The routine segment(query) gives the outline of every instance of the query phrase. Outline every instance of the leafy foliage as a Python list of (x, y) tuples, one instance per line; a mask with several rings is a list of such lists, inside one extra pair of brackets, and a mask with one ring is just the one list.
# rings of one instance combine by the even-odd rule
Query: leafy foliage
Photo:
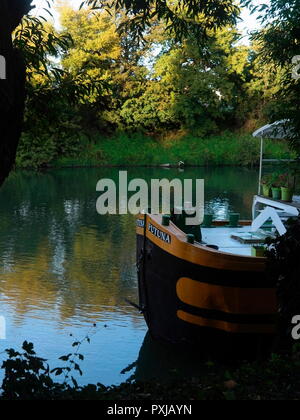
[[(299, 345), (295, 345), (291, 353), (282, 355), (274, 354), (262, 361), (246, 362), (231, 366), (221, 365), (212, 361), (203, 362), (203, 376), (175, 379), (169, 383), (161, 383), (157, 380), (152, 382), (140, 382), (130, 381), (117, 386), (105, 387), (99, 383), (80, 387), (75, 381), (68, 385), (56, 383), (49, 376), (49, 367), (46, 362), (35, 354), (33, 344), (25, 342), (23, 346), (23, 354), (12, 349), (7, 350), (8, 358), (4, 363), (5, 371), (5, 379), (2, 386), (2, 393), (0, 400), (99, 400), (113, 401), (132, 400), (138, 401), (152, 400), (174, 400), (183, 401), (208, 400), (299, 400), (300, 378)], [(64, 361), (68, 361), (70, 354), (61, 358)], [(57, 374), (63, 374), (58, 370), (54, 370)]]
[[(241, 45), (235, 25), (240, 9), (232, 0), (199, 2), (191, 0), (160, 1), (120, 0), (85, 0), (80, 11), (75, 11), (70, 7), (60, 6), (62, 30), (57, 30), (41, 16), (27, 15), (14, 33), (14, 46), (23, 52), (27, 66), (27, 87), (28, 97), (25, 116), (24, 133), (20, 144), (17, 165), (39, 167), (63, 157), (73, 158), (87, 147), (86, 137), (92, 141), (100, 136), (113, 135), (120, 131), (145, 133), (157, 137), (183, 131), (200, 138), (227, 130), (241, 129), (250, 132), (259, 125), (272, 120), (286, 118), (291, 119), (298, 130), (291, 144), (299, 151), (299, 83), (291, 78), (292, 57), (299, 54), (299, 0), (286, 1), (274, 0), (252, 9), (260, 12), (263, 28), (256, 33), (250, 46)], [(14, 1), (9, 4), (14, 28), (29, 10), (31, 2)], [(252, 6), (251, 0), (243, 0), (242, 6)], [(53, 0), (45, 6), (50, 14)], [(249, 160), (253, 162), (254, 150)]]
[(93, 10), (103, 9), (114, 10), (118, 13), (125, 10), (130, 19), (120, 25), (121, 32), (130, 30), (134, 38), (138, 38), (143, 39), (146, 31), (150, 26), (154, 20), (161, 20), (165, 22), (167, 29), (171, 31), (176, 40), (181, 40), (191, 35), (200, 41), (206, 38), (209, 30), (216, 29), (228, 25), (235, 25), (239, 13), (239, 9), (235, 2), (228, 0), (220, 2), (217, 0), (199, 1), (189, 0), (178, 0), (174, 1), (158, 0), (86, 0), (83, 4), (88, 5)]
[(296, 129), (295, 133), (290, 139), (293, 146), (300, 153), (300, 145), (299, 141), (300, 135), (300, 103), (299, 99), (300, 89), (300, 85), (299, 80), (294, 80), (292, 76), (293, 64), (293, 57), (299, 55), (300, 33), (299, 29), (300, 25), (300, 4), (299, 0), (292, 0), (288, 1), (280, 0), (271, 0), (268, 4), (264, 4), (254, 7), (251, 0), (243, 1), (245, 5), (252, 6), (253, 11), (257, 11), (261, 12), (260, 19), (264, 27), (253, 35), (253, 39), (260, 44), (261, 52), (261, 57), (263, 61), (269, 65), (276, 66), (280, 68), (281, 75), (278, 92), (276, 95), (276, 102), (277, 106), (273, 108), (272, 119), (289, 119)]
[(283, 236), (279, 236), (274, 240), (268, 240), (269, 250), (267, 253), (268, 259), (269, 274), (277, 285), (279, 304), (279, 311), (281, 318), (281, 325), (283, 337), (291, 337), (291, 330), (292, 326), (291, 321), (294, 316), (299, 313), (300, 307), (300, 287), (299, 283), (300, 267), (299, 257), (300, 249), (300, 218), (290, 221), (287, 233)]
[[(245, 46), (238, 43), (240, 35), (234, 26), (239, 9), (228, 2), (194, 2), (186, 0), (174, 2), (98, 1), (84, 1), (81, 10), (76, 11), (70, 6), (60, 5), (59, 10), (62, 27), (59, 31), (40, 17), (36, 18), (29, 15), (15, 32), (14, 45), (23, 51), (27, 65), (27, 88), (28, 94), (24, 130), (18, 153), (17, 164), (24, 167), (41, 167), (59, 159), (72, 159), (89, 152), (98, 137), (114, 136), (121, 131), (128, 133), (141, 132), (157, 138), (173, 133), (185, 132), (200, 139), (212, 135), (217, 135), (223, 131), (240, 129), (250, 132), (259, 125), (275, 119), (296, 117), (298, 104), (298, 92), (290, 76), (289, 52), (279, 63), (280, 49), (287, 52), (287, 45), (278, 47), (267, 38), (276, 27), (269, 23), (254, 36), (252, 45)], [(277, 17), (278, 28), (291, 29), (286, 17), (293, 19), (280, 1), (272, 1), (270, 7), (260, 6), (262, 22), (275, 13), (275, 6), (284, 8)], [(248, 157), (249, 165), (256, 160), (257, 151), (250, 142), (249, 149), (242, 149), (241, 162), (245, 162), (247, 150), (251, 152)], [(201, 35), (194, 37), (194, 28), (201, 31)]]
[[(98, 123), (98, 128), (110, 131), (116, 128), (132, 131), (139, 130), (151, 132), (159, 132), (172, 129), (189, 129), (199, 131), (200, 136), (218, 131), (224, 121), (231, 121), (233, 126), (237, 120), (235, 113), (247, 94), (244, 85), (246, 79), (248, 50), (237, 46), (238, 34), (234, 29), (228, 28), (212, 33), (201, 50), (191, 37), (180, 43), (176, 43), (171, 35), (163, 34), (163, 27), (155, 25), (148, 33), (146, 46), (139, 44), (132, 45), (132, 37), (117, 33), (117, 22), (120, 17), (112, 16), (103, 11), (91, 15), (87, 9), (77, 12), (64, 6), (61, 11), (64, 32), (70, 34), (74, 41), (73, 47), (65, 55), (63, 61), (64, 69), (74, 75), (84, 73), (85, 80), (89, 83), (98, 78), (106, 82), (107, 90), (99, 95), (88, 96), (87, 101), (94, 106), (85, 107)], [(161, 53), (152, 53), (160, 49)], [(151, 58), (151, 64), (145, 63)], [(122, 20), (128, 19), (123, 16)]]
[[(26, 341), (23, 343), (22, 352), (18, 352), (13, 349), (6, 349), (8, 359), (2, 363), (2, 369), (4, 369), (4, 378), (1, 389), (2, 393), (1, 398), (7, 400), (47, 400), (71, 398), (71, 395), (81, 389), (78, 384), (74, 373), (78, 373), (82, 376), (82, 372), (79, 363), (84, 360), (84, 356), (78, 352), (84, 342), (90, 343), (90, 337), (96, 327), (95, 323), (87, 335), (83, 340), (74, 342), (72, 346), (75, 350), (74, 352), (59, 358), (60, 361), (66, 363), (66, 366), (50, 369), (46, 359), (41, 358), (36, 355), (33, 344)], [(54, 381), (54, 377), (63, 376), (63, 381), (58, 383)]]
[[(216, 166), (230, 165), (253, 166), (258, 164), (260, 152), (259, 143), (250, 136), (240, 136), (230, 133), (214, 136), (198, 137), (182, 132), (164, 134), (158, 139), (138, 133), (128, 134), (122, 133), (107, 137), (94, 137), (92, 144), (81, 138), (80, 145), (85, 145), (80, 152), (71, 156), (60, 156), (51, 163), (54, 167), (91, 166), (103, 166), (107, 165), (120, 166), (128, 165), (145, 166), (156, 166), (166, 163), (177, 165), (179, 161), (184, 161), (185, 165)], [(289, 150), (286, 143), (270, 141), (266, 143), (266, 157), (283, 159), (295, 157)]]
[(33, 344), (25, 341), (22, 346), (23, 354), (12, 349), (5, 350), (9, 358), (9, 359), (3, 362), (2, 368), (4, 369), (5, 375), (2, 386), (2, 398), (10, 400), (23, 399), (27, 400), (34, 399), (51, 399), (63, 388), (59, 385), (54, 383), (50, 376), (50, 369), (45, 360), (37, 356), (34, 350)]
[(104, 83), (100, 81), (88, 81), (80, 72), (74, 75), (61, 67), (60, 58), (62, 54), (66, 54), (73, 45), (73, 40), (68, 33), (58, 34), (53, 27), (41, 17), (27, 16), (15, 32), (13, 41), (16, 48), (22, 51), (26, 63), (27, 73), (27, 79), (26, 86), (28, 94), (25, 113), (24, 132), (19, 147), (17, 159), (17, 164), (23, 166), (40, 167), (56, 158), (60, 154), (66, 153), (70, 156), (80, 150), (78, 133), (80, 117), (73, 112), (72, 107), (96, 93), (100, 95), (104, 88)]

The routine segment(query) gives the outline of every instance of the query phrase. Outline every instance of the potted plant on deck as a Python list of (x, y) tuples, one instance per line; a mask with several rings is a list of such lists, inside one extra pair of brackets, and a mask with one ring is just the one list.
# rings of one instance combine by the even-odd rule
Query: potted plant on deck
[(289, 173), (285, 173), (287, 174), (283, 174), (280, 176), (281, 192), (282, 200), (288, 202), (292, 202), (293, 200), (294, 191), (295, 187), (295, 177), (290, 175)]
[(261, 183), (263, 196), (268, 197), (270, 197), (271, 188), (272, 184), (272, 180), (273, 176), (270, 174), (263, 176)]
[(275, 200), (281, 200), (281, 191), (280, 176), (277, 174), (273, 174), (272, 179), (272, 187), (271, 185), (272, 193), (272, 198)]

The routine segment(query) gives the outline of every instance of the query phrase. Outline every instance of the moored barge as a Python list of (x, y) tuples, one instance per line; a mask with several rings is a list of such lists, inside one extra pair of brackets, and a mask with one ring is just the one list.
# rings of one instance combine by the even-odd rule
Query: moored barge
[[(273, 337), (276, 330), (276, 317), (277, 307), (275, 286), (266, 275), (266, 258), (251, 256), (251, 246), (240, 243), (231, 238), (230, 233), (237, 232), (237, 228), (229, 228), (225, 222), (215, 222), (215, 228), (202, 228), (203, 243), (189, 243), (189, 237), (171, 221), (166, 224), (162, 215), (142, 214), (137, 218), (137, 252), (140, 308), (143, 312), (152, 337), (175, 343), (204, 343), (208, 340), (228, 339), (233, 343), (248, 341)], [(242, 222), (238, 231), (241, 235), (249, 230), (250, 222)]]

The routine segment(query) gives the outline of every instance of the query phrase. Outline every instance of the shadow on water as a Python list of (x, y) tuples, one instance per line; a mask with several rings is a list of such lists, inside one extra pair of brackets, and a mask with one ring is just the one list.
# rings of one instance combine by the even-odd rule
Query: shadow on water
[[(149, 332), (147, 332), (140, 350), (138, 358), (135, 364), (135, 371), (130, 379), (133, 379), (140, 382), (150, 382), (156, 380), (167, 383), (168, 382), (182, 378), (190, 377), (201, 376), (207, 365), (199, 353), (199, 348), (198, 350), (191, 346), (175, 346), (171, 344), (155, 340), (151, 336)], [(207, 363), (210, 359), (206, 359)]]
[(229, 367), (235, 367), (240, 360), (258, 360), (270, 355), (271, 345), (271, 341), (265, 344), (263, 353), (258, 345), (251, 346), (250, 339), (248, 350), (244, 348), (243, 352), (237, 349), (231, 353), (225, 353), (223, 350), (222, 339), (217, 342), (202, 346), (186, 345), (177, 345), (153, 339), (148, 331), (145, 336), (137, 360), (122, 371), (123, 374), (130, 372), (132, 373), (128, 381), (135, 380), (139, 382), (149, 382), (158, 381), (162, 383), (168, 383), (182, 379), (200, 378), (209, 373), (212, 366), (220, 371), (224, 371)]

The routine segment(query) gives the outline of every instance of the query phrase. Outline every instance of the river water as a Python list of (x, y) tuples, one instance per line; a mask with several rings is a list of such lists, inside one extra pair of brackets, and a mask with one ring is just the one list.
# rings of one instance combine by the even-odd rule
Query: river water
[[(3, 351), (7, 348), (19, 349), (25, 340), (33, 342), (38, 355), (47, 359), (52, 367), (60, 366), (59, 357), (72, 351), (72, 343), (90, 334), (91, 344), (84, 343), (80, 350), (86, 358), (81, 364), (84, 375), (80, 380), (81, 384), (101, 382), (106, 385), (117, 384), (126, 380), (135, 372), (141, 376), (165, 374), (181, 369), (189, 374), (189, 361), (170, 357), (173, 350), (150, 340), (143, 317), (124, 299), (137, 302), (137, 281), (135, 265), (135, 220), (133, 215), (119, 215), (101, 216), (97, 214), (95, 204), (99, 195), (96, 191), (97, 181), (102, 178), (118, 179), (119, 168), (96, 169), (71, 169), (55, 170), (43, 173), (18, 172), (13, 174), (0, 191), (0, 317), (6, 317), (6, 340), (0, 340), (0, 360), (4, 359)], [(257, 191), (257, 170), (238, 168), (193, 168), (182, 171), (175, 169), (130, 168), (128, 172), (128, 178), (158, 178), (205, 179), (205, 192), (206, 208), (218, 218), (223, 220), (232, 211), (241, 213), (241, 218), (251, 218), (252, 197)], [(132, 369), (121, 375), (121, 371), (132, 364)]]

